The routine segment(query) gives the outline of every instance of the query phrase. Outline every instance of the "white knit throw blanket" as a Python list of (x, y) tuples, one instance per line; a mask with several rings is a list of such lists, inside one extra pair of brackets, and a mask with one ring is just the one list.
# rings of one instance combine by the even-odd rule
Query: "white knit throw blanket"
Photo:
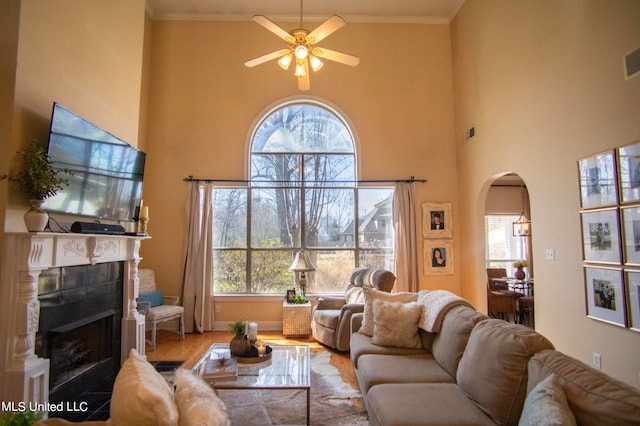
[(473, 306), (465, 299), (445, 290), (436, 290), (432, 291), (420, 291), (417, 302), (423, 305), (423, 312), (419, 321), (418, 326), (428, 332), (436, 333), (440, 331), (441, 324), (445, 313), (454, 306), (465, 305), (473, 308)]

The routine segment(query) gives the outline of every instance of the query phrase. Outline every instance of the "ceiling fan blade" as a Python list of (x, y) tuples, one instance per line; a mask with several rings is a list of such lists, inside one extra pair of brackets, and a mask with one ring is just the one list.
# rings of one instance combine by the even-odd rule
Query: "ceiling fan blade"
[(248, 67), (253, 67), (266, 62), (283, 56), (290, 53), (290, 49), (280, 49), (280, 50), (272, 52), (247, 61), (243, 64)]
[(289, 43), (293, 43), (295, 40), (293, 36), (283, 29), (274, 23), (266, 17), (262, 15), (256, 15), (251, 19), (284, 40)]
[(340, 16), (334, 15), (328, 19), (310, 33), (307, 35), (306, 39), (309, 44), (315, 44), (319, 42), (334, 32), (343, 27), (347, 23)]
[(306, 91), (310, 90), (310, 80), (309, 73), (308, 60), (305, 59), (303, 64), (304, 68), (304, 73), (302, 76), (298, 76), (298, 89), (302, 91)]
[(310, 90), (310, 80), (309, 75), (308, 73), (303, 76), (298, 77), (298, 89), (302, 91), (306, 91)]
[(312, 54), (318, 57), (337, 62), (347, 65), (352, 66), (358, 65), (359, 61), (358, 57), (336, 51), (324, 48), (315, 47), (312, 51)]

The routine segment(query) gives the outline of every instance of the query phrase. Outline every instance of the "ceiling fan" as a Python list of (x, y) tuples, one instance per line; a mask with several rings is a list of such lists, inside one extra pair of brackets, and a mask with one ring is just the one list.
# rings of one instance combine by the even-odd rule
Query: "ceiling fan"
[(243, 64), (248, 67), (253, 67), (277, 58), (278, 64), (286, 71), (295, 59), (295, 74), (298, 78), (298, 89), (305, 91), (310, 89), (309, 70), (318, 71), (324, 64), (320, 58), (329, 60), (351, 66), (355, 66), (360, 62), (358, 57), (324, 48), (320, 48), (316, 44), (346, 24), (342, 18), (336, 15), (332, 16), (311, 32), (302, 28), (303, 6), (301, 0), (300, 11), (300, 28), (288, 32), (283, 29), (264, 16), (258, 14), (251, 19), (284, 40), (290, 46), (247, 61)]

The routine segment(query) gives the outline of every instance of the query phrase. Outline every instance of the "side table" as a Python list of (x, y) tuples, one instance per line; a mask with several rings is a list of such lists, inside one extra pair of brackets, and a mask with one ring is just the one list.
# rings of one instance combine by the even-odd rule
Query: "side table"
[(285, 337), (296, 336), (308, 336), (311, 332), (311, 303), (309, 302), (302, 304), (290, 304), (285, 301), (283, 304), (283, 334)]

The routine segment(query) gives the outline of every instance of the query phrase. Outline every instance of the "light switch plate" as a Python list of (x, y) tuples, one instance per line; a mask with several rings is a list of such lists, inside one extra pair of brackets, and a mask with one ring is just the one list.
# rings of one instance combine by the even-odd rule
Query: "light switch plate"
[(553, 249), (548, 248), (545, 252), (546, 260), (550, 260), (551, 261), (555, 260), (555, 250)]

